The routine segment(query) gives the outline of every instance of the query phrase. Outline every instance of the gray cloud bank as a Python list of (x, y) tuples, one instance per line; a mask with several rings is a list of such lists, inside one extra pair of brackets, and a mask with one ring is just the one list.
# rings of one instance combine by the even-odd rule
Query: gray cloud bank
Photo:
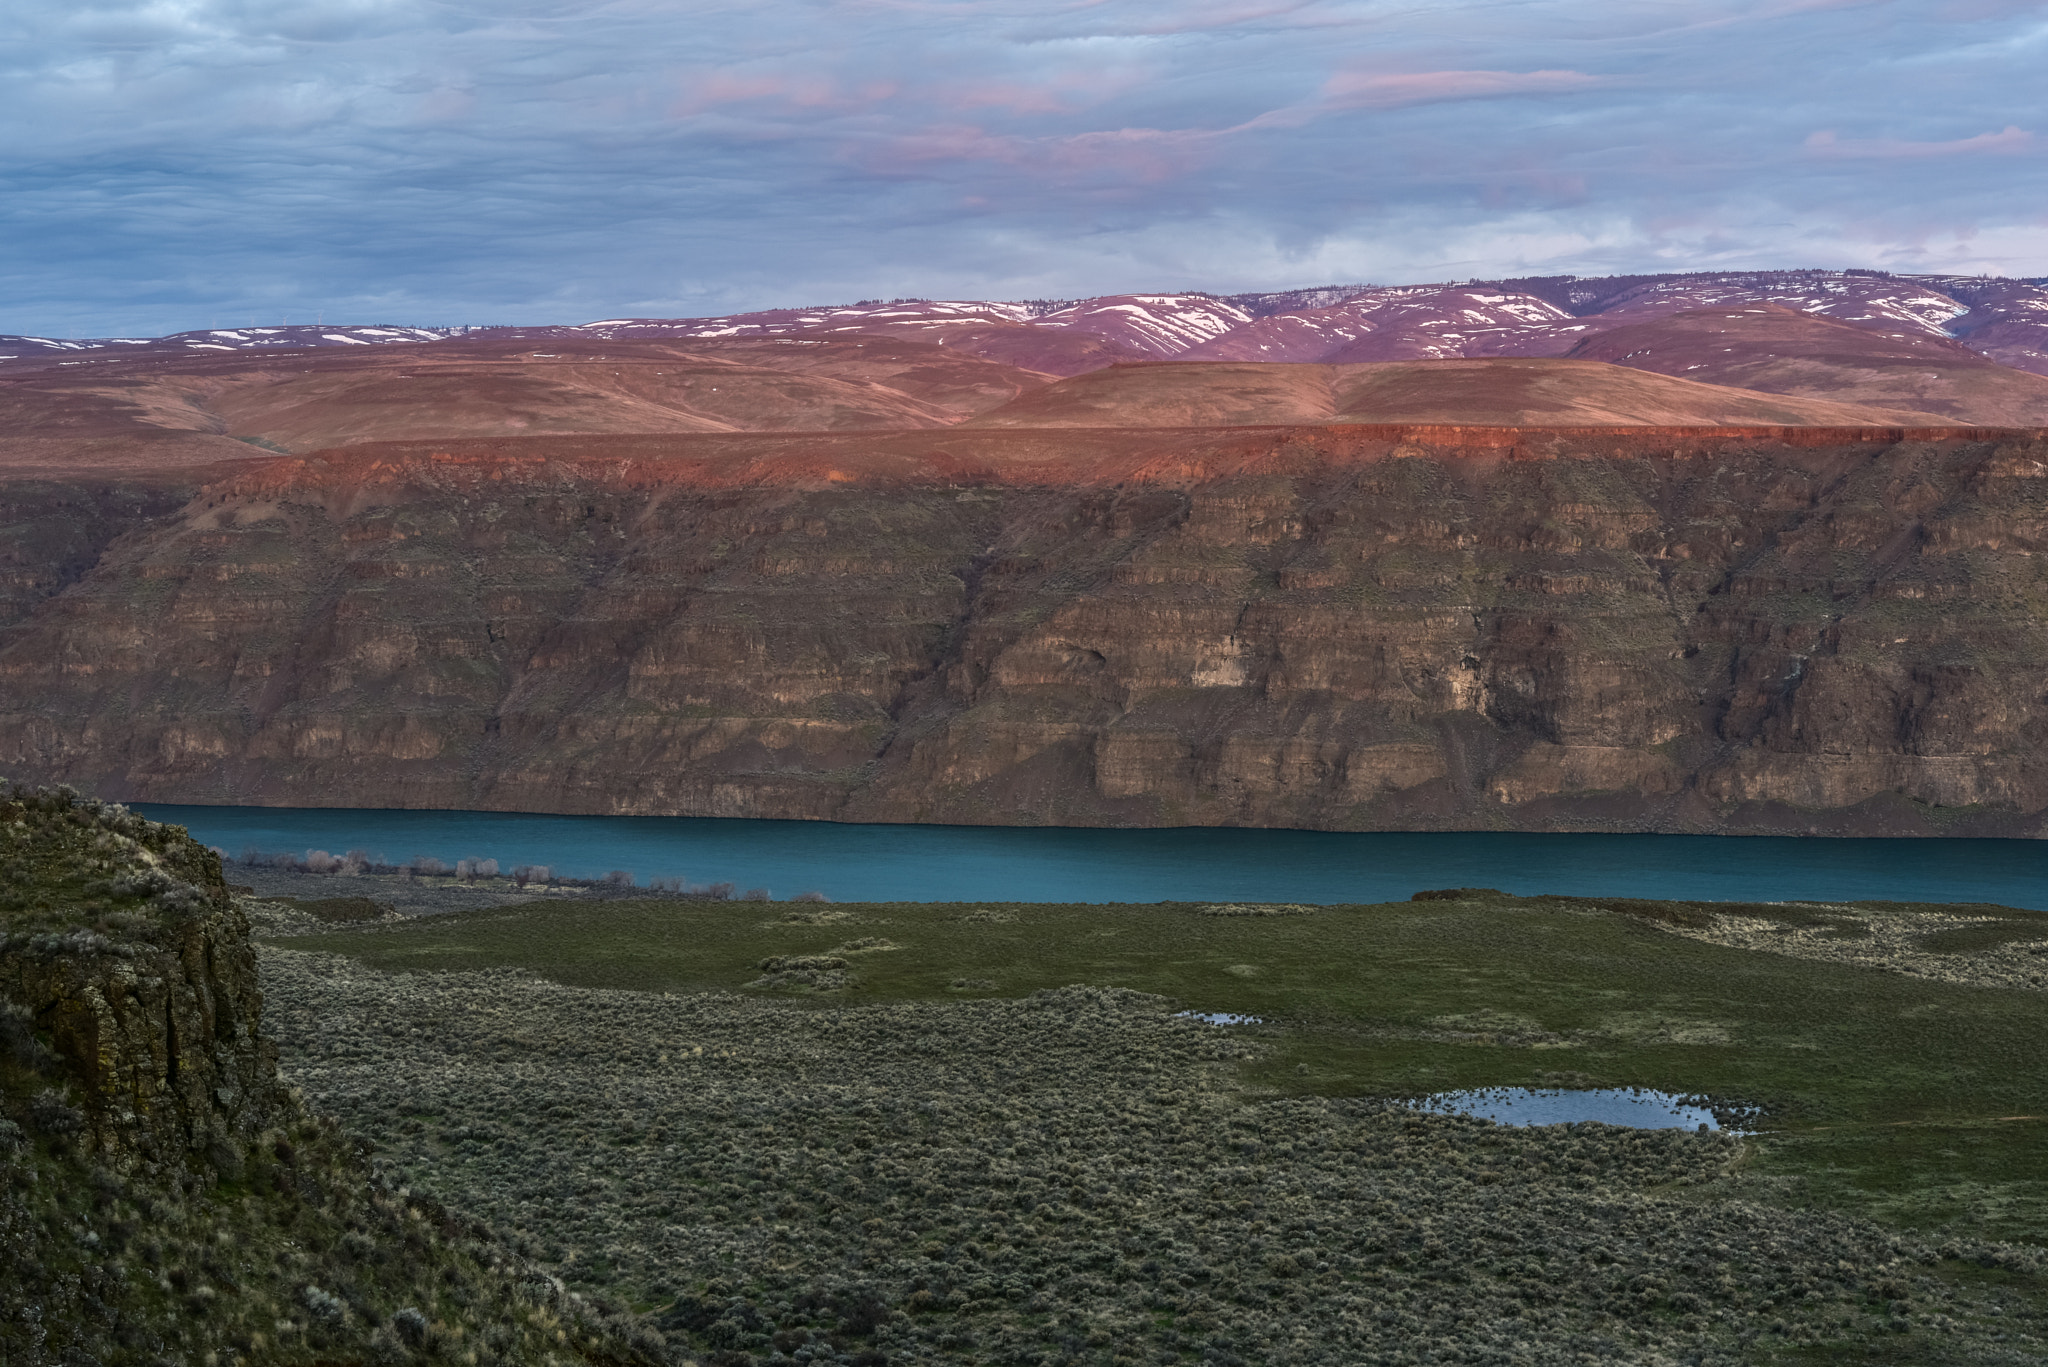
[(279, 319), (450, 324), (701, 314), (882, 296), (1061, 297), (1134, 289), (1252, 290), (1331, 282), (1812, 265), (2042, 275), (2048, 260), (2048, 5), (1991, 0), (1562, 0), (1414, 5), (1365, 0), (15, 0), (0, 27), (0, 332), (75, 336), (149, 333)]

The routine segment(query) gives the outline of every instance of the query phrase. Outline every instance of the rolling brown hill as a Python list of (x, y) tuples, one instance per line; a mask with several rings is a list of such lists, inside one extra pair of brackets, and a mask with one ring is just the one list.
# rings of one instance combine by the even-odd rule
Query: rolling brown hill
[(1911, 408), (1961, 422), (1997, 426), (2048, 424), (2048, 378), (2000, 365), (1956, 341), (1905, 328), (1880, 330), (1767, 304), (1699, 309), (1614, 329), (1589, 338), (1570, 351), (1571, 358), (1604, 362), (1721, 386), (1840, 403)]
[[(615, 320), (578, 326), (505, 330), (527, 341), (723, 341), (880, 339), (940, 346), (953, 353), (1054, 375), (1075, 374), (1121, 361), (1155, 359), (1170, 353), (1177, 338), (1188, 336), (1188, 328), (1172, 326), (1170, 308), (1159, 310), (1134, 304), (1086, 309), (1084, 317), (1032, 317), (1029, 310), (1017, 304), (919, 300), (812, 309), (780, 309), (700, 320)], [(1124, 309), (1134, 309), (1143, 319), (1134, 321)], [(1197, 309), (1209, 309), (1212, 301), (1201, 299)], [(1099, 300), (1095, 305), (1116, 305), (1116, 300)]]
[[(1457, 425), (1737, 425), (1928, 426), (1962, 416), (1830, 401), (1818, 393), (1769, 395), (1588, 360), (1486, 359), (1338, 365), (1231, 362), (1120, 363), (1063, 380), (926, 342), (857, 334), (829, 337), (766, 336), (683, 340), (461, 338), (415, 345), (36, 360), (0, 369), (0, 469), (150, 471), (378, 441), (654, 435), (731, 432), (898, 432), (970, 427), (1192, 427), (1355, 422)], [(1994, 390), (2024, 418), (2024, 387), (2036, 382), (1962, 353), (1947, 369), (1986, 412)], [(1040, 331), (1033, 338), (1107, 346), (1083, 333)], [(1868, 399), (1883, 389), (1860, 374), (1840, 378)]]
[(462, 339), (412, 346), (49, 361), (0, 373), (0, 464), (62, 467), (69, 441), (79, 461), (134, 463), (120, 448), (123, 438), (142, 443), (162, 462), (210, 461), (249, 454), (248, 445), (279, 452), (307, 451), (363, 441), (552, 434), (613, 434), (783, 430), (898, 430), (943, 427), (1045, 385), (1052, 377), (926, 344), (890, 338), (807, 339), (787, 338), (646, 342), (570, 338), (541, 344)]
[(1811, 397), (1779, 397), (1589, 361), (1516, 358), (1372, 363), (1348, 365), (1199, 362), (1120, 365), (1059, 381), (971, 419), (967, 425), (981, 427), (1192, 427), (1329, 422), (1571, 426), (1811, 425), (1816, 426), (1941, 425), (1954, 419), (1902, 409), (1844, 404)]

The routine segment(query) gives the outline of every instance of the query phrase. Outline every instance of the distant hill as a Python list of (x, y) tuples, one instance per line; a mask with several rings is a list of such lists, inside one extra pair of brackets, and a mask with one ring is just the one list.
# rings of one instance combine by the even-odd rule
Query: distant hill
[(2033, 426), (2048, 424), (2048, 378), (1998, 364), (1955, 341), (1904, 326), (1883, 330), (1766, 304), (1697, 309), (1600, 333), (1577, 345), (1570, 356), (1723, 386), (1834, 402), (1912, 408), (1953, 420), (1988, 425)]
[(1951, 420), (1930, 413), (1836, 403), (1813, 397), (1779, 397), (1583, 360), (1493, 359), (1330, 365), (1232, 363), (1123, 365), (1060, 381), (972, 419), (968, 425), (982, 427), (1198, 427), (1317, 423), (1414, 423), (1581, 426), (1756, 424), (1802, 426), (1940, 425)]
[(1902, 276), (1870, 271), (1788, 270), (1684, 273), (1596, 278), (1566, 276), (1385, 286), (1360, 284), (1229, 295), (1198, 292), (1113, 294), (1079, 300), (1027, 301), (897, 299), (693, 318), (611, 318), (580, 324), (481, 328), (295, 325), (206, 330), (156, 338), (62, 339), (0, 335), (0, 374), (20, 364), (73, 363), (97, 357), (429, 345), (460, 339), (627, 341), (785, 337), (888, 336), (931, 343), (1018, 367), (1065, 375), (1129, 359), (1195, 359), (1341, 362), (1516, 355), (1559, 356), (1593, 334), (1699, 309), (1772, 305), (1880, 332), (1900, 331), (1953, 340), (2003, 365), (2048, 375), (2048, 286), (2043, 281), (1937, 275)]
[(1055, 377), (926, 343), (890, 337), (605, 340), (574, 335), (542, 342), (478, 336), (449, 339), (429, 346), (306, 350), (289, 353), (118, 354), (17, 375), (0, 385), (0, 468), (195, 464), (382, 440), (580, 434), (913, 430), (946, 427), (1049, 383)]

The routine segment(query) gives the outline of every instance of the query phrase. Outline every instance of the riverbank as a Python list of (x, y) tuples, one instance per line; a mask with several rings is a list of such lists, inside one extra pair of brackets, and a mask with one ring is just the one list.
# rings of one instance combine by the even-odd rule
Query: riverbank
[(629, 872), (641, 888), (657, 877), (696, 886), (766, 889), (779, 901), (814, 890), (838, 902), (965, 901), (1000, 892), (1030, 902), (1281, 901), (1325, 904), (1400, 901), (1422, 889), (1477, 885), (1525, 895), (1546, 893), (1703, 901), (1891, 901), (1922, 903), (1992, 903), (2048, 910), (2048, 842), (2029, 840), (1821, 839), (1463, 833), (1343, 833), (1243, 829), (1106, 830), (621, 817), (570, 817), (519, 813), (149, 805), (146, 816), (183, 825), (242, 869), (241, 851), (369, 851), (376, 863), (413, 865), (430, 856), (450, 871), (461, 861), (494, 859), (506, 873), (523, 864), (548, 866), (554, 875), (601, 881), (613, 870)]
[(603, 883), (527, 882), (504, 876), (460, 876), (358, 871), (321, 873), (263, 863), (227, 865), (227, 879), (232, 886), (259, 900), (303, 904), (314, 921), (355, 921), (378, 918), (360, 908), (336, 906), (323, 916), (321, 904), (370, 902), (396, 916), (419, 916), (557, 900), (596, 902), (611, 900), (696, 901), (726, 900), (702, 891), (684, 892)]

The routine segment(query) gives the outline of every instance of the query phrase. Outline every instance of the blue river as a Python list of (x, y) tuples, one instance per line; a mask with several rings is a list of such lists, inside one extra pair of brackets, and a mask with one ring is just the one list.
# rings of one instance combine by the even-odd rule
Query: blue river
[(778, 899), (814, 890), (836, 901), (1011, 901), (1122, 902), (1259, 900), (1334, 903), (1404, 900), (1420, 889), (1471, 886), (1514, 892), (1728, 901), (1887, 899), (1932, 902), (1985, 902), (2048, 911), (2048, 841), (1485, 833), (1347, 833), (1201, 828), (1138, 830), (832, 824), (790, 821), (136, 804), (144, 815), (182, 825), (226, 854), (362, 850), (381, 860), (492, 858), (508, 871), (516, 864), (544, 864), (561, 876), (594, 877), (624, 869), (642, 884), (657, 877), (767, 889)]

